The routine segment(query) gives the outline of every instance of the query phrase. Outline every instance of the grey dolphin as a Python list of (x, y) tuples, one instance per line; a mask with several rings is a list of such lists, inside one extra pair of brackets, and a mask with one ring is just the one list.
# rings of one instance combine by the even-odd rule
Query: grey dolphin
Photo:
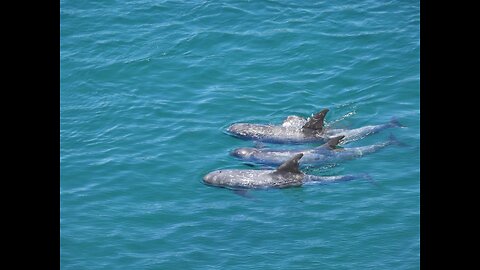
[(294, 156), (282, 164), (275, 170), (247, 170), (237, 169), (217, 170), (209, 173), (203, 177), (203, 182), (207, 185), (226, 188), (236, 190), (254, 189), (277, 188), (297, 187), (307, 183), (327, 183), (352, 180), (359, 177), (354, 175), (330, 176), (318, 176), (305, 174), (299, 170), (299, 161), (303, 156), (302, 152)]
[(246, 123), (237, 123), (233, 124), (227, 128), (227, 132), (232, 135), (244, 139), (248, 139), (265, 142), (276, 143), (301, 143), (321, 141), (325, 140), (320, 135), (323, 130), (324, 120), (325, 116), (329, 110), (325, 109), (311, 117), (305, 121), (300, 117), (290, 116), (284, 121), (282, 125), (270, 125)]
[(237, 123), (230, 125), (227, 129), (228, 134), (242, 139), (260, 141), (258, 142), (279, 143), (287, 143), (294, 144), (316, 142), (325, 142), (334, 137), (345, 135), (343, 142), (348, 142), (360, 139), (366, 136), (388, 128), (401, 126), (396, 119), (392, 119), (389, 123), (381, 125), (371, 125), (349, 130), (345, 129), (332, 129), (324, 127), (324, 119), (329, 110), (325, 109), (304, 121), (301, 117), (295, 116), (290, 116), (284, 121), (282, 125), (273, 125), (246, 123)]
[(398, 144), (398, 142), (392, 134), (389, 139), (390, 140), (380, 143), (361, 147), (343, 148), (337, 148), (337, 146), (346, 136), (343, 135), (331, 138), (328, 142), (318, 147), (310, 149), (301, 149), (297, 150), (283, 149), (264, 149), (245, 147), (247, 148), (237, 148), (230, 153), (231, 155), (248, 162), (252, 162), (260, 164), (276, 166), (286, 161), (291, 157), (299, 153), (303, 153), (303, 157), (300, 162), (301, 165), (322, 165), (331, 162), (335, 162), (357, 158), (377, 151), (391, 144)]

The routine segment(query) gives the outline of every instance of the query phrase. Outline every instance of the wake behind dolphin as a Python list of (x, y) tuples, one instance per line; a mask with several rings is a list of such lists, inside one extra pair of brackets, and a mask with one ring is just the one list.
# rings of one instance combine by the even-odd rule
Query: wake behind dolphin
[(245, 170), (237, 169), (219, 170), (211, 172), (203, 177), (203, 182), (207, 185), (226, 188), (236, 190), (254, 189), (277, 188), (297, 187), (309, 183), (328, 183), (352, 180), (363, 176), (355, 175), (329, 176), (318, 176), (305, 174), (299, 170), (299, 160), (304, 156), (301, 152), (286, 161), (275, 170)]
[(335, 162), (357, 158), (367, 154), (375, 152), (391, 144), (399, 144), (395, 137), (391, 135), (389, 140), (381, 143), (362, 147), (344, 148), (337, 148), (337, 146), (345, 136), (341, 135), (336, 137), (331, 138), (328, 142), (316, 148), (308, 149), (289, 150), (285, 149), (262, 149), (246, 147), (233, 150), (230, 154), (244, 161), (267, 165), (277, 166), (283, 163), (296, 154), (303, 153), (303, 157), (300, 161), (300, 165), (323, 165), (330, 162)]
[(381, 125), (372, 125), (350, 130), (344, 129), (332, 129), (324, 127), (324, 119), (329, 110), (325, 109), (304, 121), (299, 117), (290, 116), (280, 125), (253, 124), (251, 123), (239, 123), (233, 124), (227, 128), (227, 132), (231, 135), (242, 139), (253, 140), (260, 142), (275, 143), (287, 143), (294, 144), (316, 142), (325, 142), (334, 137), (344, 135), (344, 143), (360, 139), (366, 136), (380, 131), (387, 128), (396, 127), (401, 126), (397, 120), (393, 119), (388, 123)]

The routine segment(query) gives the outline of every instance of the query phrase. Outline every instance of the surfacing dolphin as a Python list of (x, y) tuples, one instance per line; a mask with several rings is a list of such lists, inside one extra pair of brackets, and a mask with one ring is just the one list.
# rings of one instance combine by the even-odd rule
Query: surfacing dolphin
[(356, 175), (328, 176), (318, 176), (305, 174), (299, 170), (299, 160), (302, 158), (303, 154), (299, 153), (282, 164), (275, 170), (247, 170), (237, 169), (217, 170), (209, 173), (203, 177), (203, 182), (207, 185), (226, 188), (236, 190), (261, 189), (272, 188), (280, 188), (297, 187), (309, 183), (328, 183), (352, 180), (360, 177)]
[(377, 144), (359, 147), (345, 148), (337, 148), (337, 146), (345, 136), (341, 135), (336, 137), (331, 138), (328, 142), (318, 147), (310, 149), (280, 149), (252, 148), (248, 147), (235, 149), (230, 154), (244, 161), (267, 165), (276, 166), (283, 163), (296, 154), (303, 153), (303, 157), (300, 161), (300, 165), (323, 165), (327, 163), (353, 159), (375, 152), (391, 144), (399, 144), (395, 137), (391, 135), (388, 141)]
[(366, 136), (388, 128), (401, 126), (396, 119), (392, 119), (389, 123), (381, 125), (372, 125), (350, 130), (344, 129), (333, 129), (324, 127), (324, 119), (329, 110), (325, 109), (307, 119), (304, 123), (301, 117), (295, 116), (290, 116), (284, 121), (282, 125), (274, 125), (243, 123), (237, 123), (233, 124), (227, 128), (227, 132), (231, 135), (242, 139), (253, 140), (260, 142), (277, 143), (288, 143), (293, 144), (317, 142), (325, 142), (334, 137), (344, 135), (344, 143), (360, 139)]

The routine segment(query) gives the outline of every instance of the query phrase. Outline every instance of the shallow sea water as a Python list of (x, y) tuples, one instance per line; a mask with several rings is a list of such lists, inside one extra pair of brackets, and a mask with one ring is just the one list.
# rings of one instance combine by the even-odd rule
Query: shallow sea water
[[(74, 1), (60, 0), (60, 176), (60, 269), (417, 269), (420, 261), (420, 197), (419, 156), (420, 148), (419, 1), (248, 1)], [(204, 186), (201, 178), (210, 171), (223, 168), (251, 168), (228, 154), (232, 149), (255, 144), (226, 135), (225, 128), (235, 122), (249, 122), (279, 124), (289, 115), (308, 116), (324, 108), (330, 108), (325, 122), (336, 127), (351, 128), (386, 123), (394, 116), (406, 127), (387, 130), (347, 144), (343, 147), (363, 146), (383, 141), (392, 133), (405, 146), (392, 146), (361, 158), (318, 168), (307, 168), (308, 173), (322, 175), (368, 173), (374, 182), (364, 180), (277, 190), (252, 191), (247, 199), (226, 189)], [(274, 149), (282, 146), (266, 144)]]

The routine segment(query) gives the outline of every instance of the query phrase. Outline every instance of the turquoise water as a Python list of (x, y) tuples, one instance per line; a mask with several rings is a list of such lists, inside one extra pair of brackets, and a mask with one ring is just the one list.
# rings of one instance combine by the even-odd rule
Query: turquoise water
[[(147, 1), (74, 1), (60, 0), (60, 23), (60, 97), (60, 266), (64, 269), (417, 269), (420, 261), (419, 96), (419, 1)], [(248, 199), (224, 189), (205, 186), (201, 181), (204, 174), (220, 168), (251, 168), (227, 154), (234, 148), (254, 144), (225, 135), (224, 128), (235, 122), (279, 123), (288, 115), (309, 116), (323, 108), (330, 108), (326, 122), (345, 129), (384, 123), (395, 117), (406, 127), (388, 130), (351, 143), (344, 147), (367, 145), (386, 140), (391, 132), (407, 146), (392, 146), (362, 158), (309, 170), (310, 174), (327, 175), (368, 173), (375, 183), (363, 180), (279, 190), (252, 191)]]

